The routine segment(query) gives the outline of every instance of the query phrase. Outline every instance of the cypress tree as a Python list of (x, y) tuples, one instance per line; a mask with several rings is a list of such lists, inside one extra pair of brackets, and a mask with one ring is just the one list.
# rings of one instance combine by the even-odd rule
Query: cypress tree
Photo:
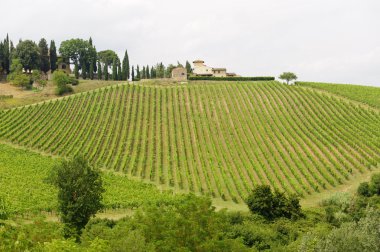
[(116, 80), (118, 79), (117, 74), (117, 63), (116, 58), (113, 59), (112, 74), (112, 80)]
[(87, 69), (86, 64), (83, 64), (82, 69), (82, 77), (83, 79), (87, 79)]
[(137, 65), (136, 70), (136, 79), (140, 80), (141, 78), (141, 74), (139, 69), (139, 65)]
[(118, 77), (117, 75), (118, 79), (119, 80), (123, 80), (123, 74), (121, 66), (121, 63), (119, 63), (118, 66)]
[(4, 59), (3, 60), (4, 69), (8, 74), (10, 71), (10, 50), (9, 46), (10, 46), (8, 33), (4, 42), (4, 46), (3, 44), (4, 49), (3, 54)]
[(1, 77), (2, 72), (3, 74), (4, 68), (4, 45), (2, 41), (0, 41), (0, 79)]
[(49, 51), (47, 43), (45, 39), (43, 38), (39, 41), (38, 48), (39, 46), (40, 56), (40, 70), (44, 72), (45, 73), (49, 71), (50, 69)]
[(74, 74), (76, 79), (79, 79), (79, 68), (77, 62), (75, 62), (74, 67)]
[(50, 59), (50, 66), (51, 72), (54, 72), (57, 68), (57, 55), (56, 48), (54, 40), (51, 40), (50, 45), (49, 53)]
[(97, 74), (98, 80), (101, 80), (102, 78), (102, 71), (100, 61), (98, 61), (97, 70), (98, 68)]
[(103, 70), (104, 76), (104, 80), (108, 81), (109, 76), (108, 71), (108, 66), (106, 62), (104, 66), (104, 72)]
[(149, 65), (147, 65), (146, 70), (146, 78), (149, 79), (151, 78), (149, 70)]
[(90, 64), (89, 75), (89, 77), (92, 81), (94, 78), (94, 69), (93, 64)]
[(152, 80), (153, 79), (157, 78), (156, 77), (156, 75), (154, 67), (152, 65), (150, 72)]
[(135, 79), (134, 65), (133, 67), (132, 65), (132, 74), (131, 72), (132, 81), (136, 80)]
[(145, 66), (143, 66), (142, 73), (142, 79), (146, 79), (146, 71)]
[(188, 74), (192, 73), (192, 69), (190, 64), (189, 61), (186, 61), (186, 66), (187, 74)]
[(123, 80), (128, 80), (130, 77), (130, 73), (129, 58), (127, 50), (126, 49), (123, 61), (122, 71), (123, 75)]

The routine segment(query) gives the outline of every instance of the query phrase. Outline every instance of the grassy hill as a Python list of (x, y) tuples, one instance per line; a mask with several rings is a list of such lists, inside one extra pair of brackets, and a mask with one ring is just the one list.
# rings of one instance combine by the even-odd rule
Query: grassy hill
[(169, 85), (129, 84), (113, 86), (38, 104), (0, 112), (0, 139), (53, 155), (66, 156), (82, 154), (93, 163), (108, 169), (124, 172), (129, 176), (152, 182), (163, 188), (173, 188), (178, 191), (203, 193), (218, 198), (240, 202), (255, 184), (269, 184), (278, 189), (305, 195), (331, 189), (377, 166), (380, 160), (380, 117), (378, 111), (300, 87), (292, 87), (274, 82), (246, 82), (236, 83), (208, 82), (204, 84), (195, 82), (188, 85)]
[(380, 109), (380, 87), (363, 86), (346, 84), (334, 84), (326, 83), (304, 82), (297, 82), (298, 85), (310, 87), (326, 91), (341, 96), (346, 97), (355, 101), (361, 102)]

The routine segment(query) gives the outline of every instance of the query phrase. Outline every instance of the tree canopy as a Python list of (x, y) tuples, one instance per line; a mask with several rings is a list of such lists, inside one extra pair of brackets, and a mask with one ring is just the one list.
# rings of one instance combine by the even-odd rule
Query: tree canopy
[(285, 80), (287, 83), (288, 85), (289, 83), (290, 82), (294, 80), (297, 80), (298, 77), (293, 73), (291, 72), (286, 72), (282, 73), (279, 77), (281, 80)]
[(19, 59), (21, 64), (22, 64), (24, 69), (28, 71), (39, 68), (40, 64), (40, 52), (39, 48), (36, 44), (36, 43), (30, 40), (24, 40), (26, 41), (22, 41), (17, 45), (16, 50), (15, 56)]
[(117, 63), (120, 62), (118, 55), (112, 50), (106, 50), (98, 52), (98, 57), (101, 63), (106, 64), (109, 66), (113, 65), (114, 59), (116, 59)]

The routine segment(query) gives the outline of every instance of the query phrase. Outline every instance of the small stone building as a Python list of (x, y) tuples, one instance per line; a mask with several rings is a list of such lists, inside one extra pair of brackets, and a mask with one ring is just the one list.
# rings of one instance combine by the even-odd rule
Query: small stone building
[(213, 73), (213, 76), (216, 77), (226, 77), (227, 75), (226, 68), (214, 68), (212, 69)]
[(183, 67), (177, 67), (173, 69), (171, 74), (171, 78), (177, 81), (187, 81), (187, 70)]

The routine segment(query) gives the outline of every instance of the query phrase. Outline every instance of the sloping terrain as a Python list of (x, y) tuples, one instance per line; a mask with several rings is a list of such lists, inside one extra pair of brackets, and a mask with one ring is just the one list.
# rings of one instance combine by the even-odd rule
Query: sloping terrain
[(355, 105), (343, 100), (295, 86), (290, 87), (276, 82), (252, 82), (230, 83), (211, 82), (205, 85), (191, 83), (187, 85), (155, 86), (129, 84), (100, 89), (67, 97), (62, 99), (0, 112), (0, 139), (50, 154), (62, 156), (84, 155), (93, 163), (105, 168), (121, 171), (131, 176), (151, 181), (163, 187), (170, 187), (180, 191), (193, 191), (236, 202), (240, 202), (255, 184), (269, 184), (275, 188), (304, 195), (329, 189), (355, 178), (356, 174), (363, 173), (377, 166), (380, 160), (380, 117), (378, 111)]

